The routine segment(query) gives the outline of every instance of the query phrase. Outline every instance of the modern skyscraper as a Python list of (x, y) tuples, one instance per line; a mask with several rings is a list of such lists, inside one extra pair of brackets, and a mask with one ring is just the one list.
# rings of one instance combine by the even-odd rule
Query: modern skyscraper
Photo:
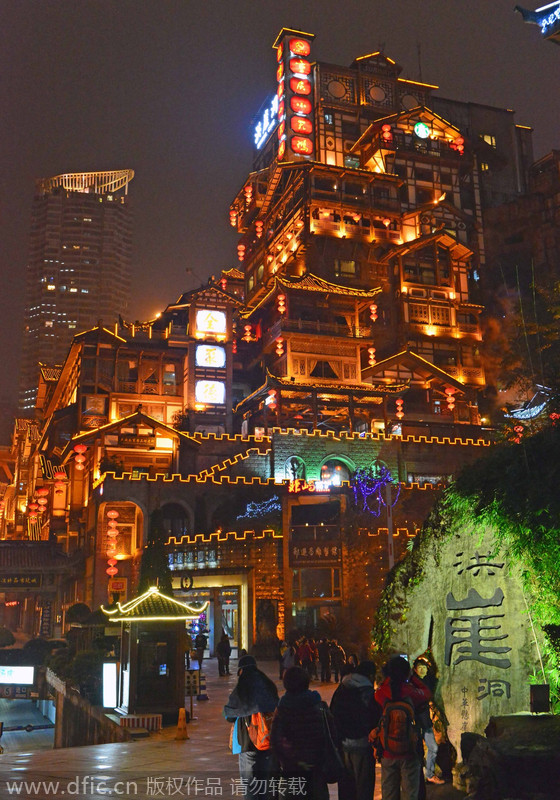
[(131, 212), (128, 196), (128, 185), (135, 173), (131, 170), (108, 171), (66, 174), (38, 180), (33, 205), (26, 293), (26, 301), (20, 394), (20, 406), (23, 412), (33, 408), (36, 395), (39, 363), (53, 365), (62, 363), (73, 336), (102, 319), (108, 324), (127, 311), (130, 282), (131, 242)]

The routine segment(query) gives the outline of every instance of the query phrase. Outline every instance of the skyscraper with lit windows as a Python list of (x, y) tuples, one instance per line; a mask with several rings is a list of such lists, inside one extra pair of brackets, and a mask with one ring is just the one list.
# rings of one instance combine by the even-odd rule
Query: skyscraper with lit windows
[(130, 285), (131, 243), (131, 210), (128, 195), (128, 186), (135, 173), (131, 170), (65, 174), (38, 180), (32, 210), (29, 259), (27, 268), (26, 301), (20, 386), (20, 407), (23, 412), (32, 411), (35, 402), (39, 364), (55, 365), (63, 362), (73, 336), (97, 323), (101, 318), (107, 326), (127, 311)]

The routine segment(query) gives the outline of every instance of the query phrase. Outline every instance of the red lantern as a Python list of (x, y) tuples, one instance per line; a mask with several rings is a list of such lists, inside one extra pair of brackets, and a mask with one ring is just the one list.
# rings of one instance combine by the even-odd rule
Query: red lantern
[(268, 391), (269, 399), (267, 403), (269, 409), (274, 411), (277, 407), (276, 392), (277, 391), (273, 389)]
[(84, 464), (85, 460), (85, 456), (81, 455), (76, 455), (74, 460), (76, 464)]
[(37, 501), (39, 505), (39, 506), (43, 507), (47, 505), (48, 503), (48, 502), (47, 498), (43, 497), (39, 497)]
[(384, 218), (382, 221), (383, 224), (387, 229), (391, 223), (391, 219), (389, 218)]
[(36, 511), (38, 509), (38, 505), (36, 502), (32, 502), (28, 504), (28, 509), (32, 511)]
[(58, 469), (54, 471), (53, 476), (55, 480), (65, 480), (67, 476), (66, 477), (66, 472), (62, 469)]
[(81, 454), (82, 454), (87, 451), (87, 446), (83, 444), (76, 444), (73, 449), (76, 453)]
[(392, 130), (391, 125), (386, 124), (382, 126), (382, 138), (384, 142), (391, 142), (393, 138)]
[(251, 184), (247, 184), (244, 189), (245, 199), (247, 205), (250, 205), (253, 195), (253, 188)]
[(286, 296), (283, 294), (279, 294), (277, 298), (277, 308), (278, 312), (282, 315), (286, 313)]
[(454, 410), (455, 406), (454, 389), (450, 387), (445, 389), (446, 396), (448, 411), (452, 412)]
[(294, 153), (304, 155), (312, 155), (313, 151), (313, 145), (312, 141), (308, 137), (298, 136), (293, 136), (291, 140), (291, 148)]
[(244, 333), (243, 340), (247, 342), (251, 342), (253, 340), (252, 333), (252, 325), (248, 324), (244, 326)]
[(257, 238), (261, 238), (263, 233), (263, 226), (264, 224), (262, 220), (256, 220), (255, 225), (255, 229)]
[(404, 402), (401, 398), (397, 398), (395, 401), (396, 406), (397, 410), (396, 411), (396, 415), (397, 419), (401, 420), (404, 416), (403, 407)]
[(246, 247), (244, 244), (240, 244), (237, 247), (238, 255), (238, 259), (241, 263), (244, 260)]
[(291, 52), (295, 55), (305, 57), (309, 55), (311, 50), (310, 43), (306, 40), (298, 38), (292, 38), (289, 42), (289, 48)]
[(78, 471), (82, 471), (85, 469), (84, 464), (80, 463), (76, 463), (75, 466), (75, 467)]
[(119, 516), (119, 512), (115, 510), (109, 510), (106, 516), (110, 519), (117, 519)]
[(36, 494), (39, 496), (47, 496), (49, 493), (49, 489), (46, 487), (41, 487), (36, 490)]
[(370, 311), (370, 318), (374, 324), (378, 317), (377, 312), (377, 306), (375, 303), (371, 303), (369, 307)]
[(237, 223), (237, 213), (236, 211), (232, 209), (229, 213), (230, 220), (230, 224), (232, 227), (236, 227)]
[(372, 366), (376, 364), (376, 348), (374, 347), (369, 347), (368, 350), (368, 354), (369, 366)]
[(281, 357), (284, 353), (284, 341), (283, 337), (278, 337), (276, 341), (276, 354)]
[(116, 575), (118, 573), (118, 569), (114, 566), (111, 566), (106, 569), (106, 574), (107, 574), (112, 577)]

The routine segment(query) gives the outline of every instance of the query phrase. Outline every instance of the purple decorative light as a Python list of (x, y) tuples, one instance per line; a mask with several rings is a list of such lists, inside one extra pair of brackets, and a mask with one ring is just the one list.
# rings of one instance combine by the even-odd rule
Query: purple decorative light
[[(368, 512), (376, 517), (380, 516), (382, 508), (388, 506), (383, 491), (385, 487), (393, 483), (391, 474), (388, 468), (383, 465), (376, 465), (375, 472), (372, 468), (366, 469), (357, 469), (351, 479), (351, 484), (353, 489), (355, 502), (359, 510)], [(400, 483), (396, 484), (397, 489), (395, 497), (391, 499), (391, 508), (395, 505), (398, 500), (400, 493)]]

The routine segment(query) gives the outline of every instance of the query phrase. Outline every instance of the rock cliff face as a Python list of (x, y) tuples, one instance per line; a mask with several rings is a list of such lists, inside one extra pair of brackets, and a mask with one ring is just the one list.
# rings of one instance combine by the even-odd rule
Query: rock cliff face
[(415, 561), (422, 566), (420, 580), (408, 580), (397, 573), (395, 585), (402, 587), (396, 591), (396, 601), (392, 616), (391, 646), (394, 651), (408, 654), (412, 659), (427, 649), (431, 650), (439, 677), (435, 701), (449, 720), (449, 737), (460, 753), (461, 734), (467, 732), (483, 734), (490, 718), (530, 711), (530, 682), (543, 683), (537, 647), (537, 638), (522, 588), (521, 567), (512, 565), (507, 553), (497, 551), (490, 528), (471, 527), (459, 530), (441, 538), (426, 538), (419, 546)]

